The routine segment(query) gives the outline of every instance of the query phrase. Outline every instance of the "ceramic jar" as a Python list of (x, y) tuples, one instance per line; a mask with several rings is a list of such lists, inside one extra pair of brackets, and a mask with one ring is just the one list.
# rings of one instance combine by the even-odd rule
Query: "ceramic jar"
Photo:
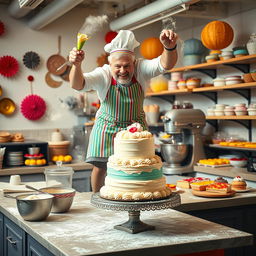
[(247, 44), (246, 44), (248, 52), (251, 56), (251, 54), (256, 54), (256, 33), (252, 33), (249, 40)]
[(218, 77), (214, 79), (213, 82), (214, 86), (225, 86), (226, 85), (225, 80), (224, 78)]

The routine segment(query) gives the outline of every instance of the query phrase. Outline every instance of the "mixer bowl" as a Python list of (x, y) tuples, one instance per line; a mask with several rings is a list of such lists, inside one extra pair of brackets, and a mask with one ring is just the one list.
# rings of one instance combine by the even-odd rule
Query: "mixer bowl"
[(161, 149), (161, 152), (162, 156), (167, 163), (173, 165), (178, 165), (186, 158), (188, 151), (188, 147), (186, 144), (180, 143), (174, 144), (166, 143), (160, 145)]

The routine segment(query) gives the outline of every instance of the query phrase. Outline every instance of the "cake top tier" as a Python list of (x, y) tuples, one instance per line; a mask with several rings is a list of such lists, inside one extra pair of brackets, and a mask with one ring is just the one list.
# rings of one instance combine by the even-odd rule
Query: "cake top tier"
[(129, 126), (124, 130), (121, 131), (116, 134), (116, 138), (119, 139), (128, 139), (126, 140), (133, 139), (150, 138), (152, 138), (153, 135), (148, 131), (147, 130), (143, 130), (143, 128), (140, 123), (133, 123), (133, 124)]

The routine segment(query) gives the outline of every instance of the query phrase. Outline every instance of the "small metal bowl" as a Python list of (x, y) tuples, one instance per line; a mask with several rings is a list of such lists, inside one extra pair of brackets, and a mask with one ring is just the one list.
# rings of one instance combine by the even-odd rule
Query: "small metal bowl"
[(63, 213), (69, 211), (70, 208), (73, 202), (74, 197), (76, 192), (76, 190), (72, 188), (60, 187), (48, 187), (40, 189), (40, 191), (48, 193), (54, 196), (53, 201), (51, 212), (56, 213)]
[(28, 149), (28, 153), (32, 155), (37, 154), (39, 154), (40, 150), (40, 147), (29, 147)]
[[(52, 206), (54, 197), (51, 195), (43, 194), (39, 194), (33, 193), (35, 194), (24, 194), (16, 196), (16, 201), (18, 210), (23, 219), (29, 221), (38, 221), (45, 220), (48, 216), (50, 213)], [(28, 199), (32, 197), (29, 196), (34, 196), (41, 197), (38, 199)]]

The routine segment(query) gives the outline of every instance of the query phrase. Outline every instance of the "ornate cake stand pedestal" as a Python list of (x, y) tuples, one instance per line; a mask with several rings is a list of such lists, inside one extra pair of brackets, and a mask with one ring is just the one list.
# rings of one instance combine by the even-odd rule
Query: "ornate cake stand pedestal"
[(92, 194), (91, 201), (92, 205), (96, 206), (96, 207), (110, 210), (121, 211), (128, 211), (129, 219), (128, 221), (122, 224), (114, 226), (115, 229), (122, 230), (133, 234), (155, 229), (155, 227), (151, 225), (145, 223), (140, 220), (140, 211), (158, 210), (172, 208), (179, 206), (181, 204), (180, 195), (177, 193), (172, 193), (171, 196), (166, 199), (151, 201), (142, 201), (132, 202), (116, 201), (104, 199), (100, 197), (99, 193)]

